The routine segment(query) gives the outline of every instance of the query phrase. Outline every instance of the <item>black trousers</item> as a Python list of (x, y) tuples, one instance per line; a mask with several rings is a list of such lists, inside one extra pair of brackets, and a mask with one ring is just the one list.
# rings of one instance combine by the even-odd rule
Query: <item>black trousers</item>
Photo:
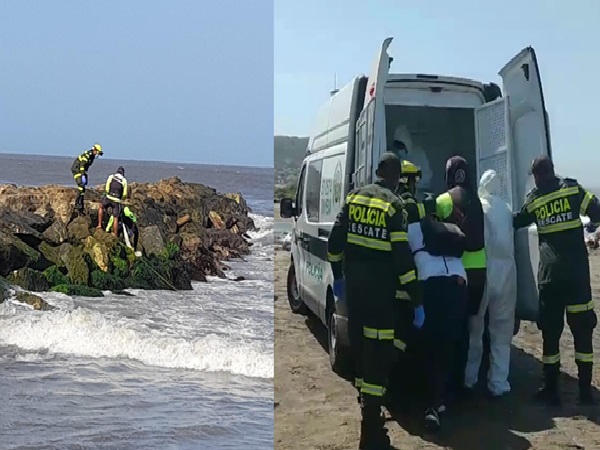
[[(84, 209), (84, 205), (85, 185), (82, 181), (82, 174), (80, 173), (73, 173), (74, 180), (77, 186), (78, 190), (78, 195), (76, 199), (76, 203), (75, 205), (77, 209), (82, 210)], [(87, 178), (87, 174), (85, 174), (86, 176)]]
[(396, 318), (394, 337), (394, 345), (401, 353), (405, 353), (408, 349), (413, 332), (414, 309), (409, 299), (399, 299), (397, 298), (395, 302)]
[(396, 358), (390, 374), (388, 385), (389, 400), (400, 401), (409, 393), (414, 394), (411, 390), (414, 390), (415, 381), (421, 374), (419, 369), (421, 369), (418, 359), (420, 349), (416, 347), (418, 334), (413, 324), (414, 316), (414, 310), (407, 293), (403, 292), (404, 297), (399, 299), (396, 295), (395, 307), (396, 311), (396, 324), (394, 332), (394, 346), (396, 350)]
[(346, 267), (346, 296), (348, 311), (348, 322), (350, 343), (354, 362), (355, 383), (360, 392), (363, 399), (363, 407), (372, 411), (378, 416), (390, 373), (395, 361), (394, 330), (396, 323), (395, 283), (398, 278), (393, 274), (389, 277), (383, 277), (376, 267), (362, 265), (355, 267)]
[(469, 316), (477, 314), (482, 301), (485, 288), (487, 273), (486, 269), (467, 269), (466, 306), (463, 312), (463, 316), (459, 319), (460, 325), (459, 337), (456, 345), (454, 366), (452, 375), (450, 381), (450, 389), (458, 393), (463, 390), (465, 375), (465, 370), (468, 357), (470, 332), (469, 334)]
[(546, 383), (552, 385), (557, 383), (560, 364), (560, 340), (564, 327), (564, 317), (566, 311), (567, 321), (573, 336), (574, 342), (575, 358), (579, 371), (579, 382), (581, 387), (589, 386), (591, 382), (593, 359), (592, 333), (597, 324), (597, 319), (593, 306), (589, 277), (582, 276), (580, 280), (574, 280), (539, 285), (539, 296), (540, 306), (538, 322), (538, 328), (542, 331), (543, 343), (543, 364)]
[(445, 403), (446, 390), (455, 359), (467, 305), (467, 289), (465, 281), (459, 277), (432, 277), (423, 282), (424, 305), (426, 318), (423, 329), (423, 337), (424, 351), (427, 405), (438, 408)]

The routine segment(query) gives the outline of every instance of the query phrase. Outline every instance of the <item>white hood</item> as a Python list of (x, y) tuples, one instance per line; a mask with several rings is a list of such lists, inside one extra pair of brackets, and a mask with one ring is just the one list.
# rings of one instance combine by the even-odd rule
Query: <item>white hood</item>
[(478, 193), (480, 198), (485, 198), (487, 199), (493, 196), (499, 196), (501, 191), (501, 187), (499, 178), (494, 170), (490, 169), (485, 171), (482, 175), (480, 180)]

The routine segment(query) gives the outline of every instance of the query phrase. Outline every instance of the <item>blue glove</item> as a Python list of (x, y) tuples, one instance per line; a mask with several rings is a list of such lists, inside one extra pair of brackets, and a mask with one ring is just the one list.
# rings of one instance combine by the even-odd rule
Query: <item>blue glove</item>
[(84, 186), (87, 185), (87, 178), (86, 174), (82, 174), (81, 179), (81, 181)]
[(594, 233), (597, 229), (598, 227), (593, 224), (591, 222), (587, 224), (585, 228), (586, 228), (586, 231), (590, 233)]
[(333, 285), (333, 292), (336, 297), (340, 298), (344, 296), (345, 287), (345, 283), (343, 278), (338, 279), (334, 280)]
[(421, 305), (414, 309), (414, 317), (413, 324), (417, 329), (421, 329), (424, 323), (425, 319), (425, 313), (423, 305)]

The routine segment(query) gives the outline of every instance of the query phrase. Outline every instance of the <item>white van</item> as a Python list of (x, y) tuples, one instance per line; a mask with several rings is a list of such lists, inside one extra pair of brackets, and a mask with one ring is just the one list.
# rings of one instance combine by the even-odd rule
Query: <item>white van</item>
[[(345, 363), (348, 347), (346, 310), (343, 299), (336, 299), (332, 292), (332, 271), (326, 260), (328, 235), (349, 190), (373, 182), (378, 158), (390, 148), (394, 139), (402, 140), (408, 147), (407, 158), (420, 166), (423, 171), (421, 186), (424, 190), (438, 194), (445, 190), (444, 173), (446, 160), (457, 153), (466, 158), (479, 178), (486, 169), (495, 169), (502, 183), (502, 195), (515, 211), (519, 209), (534, 181), (528, 173), (532, 159), (541, 154), (551, 155), (549, 127), (535, 51), (530, 47), (523, 49), (500, 70), (504, 96), (498, 86), (466, 79), (433, 75), (388, 73), (392, 60), (386, 52), (393, 38), (387, 38), (380, 49), (369, 77), (358, 76), (332, 96), (318, 112), (316, 127), (308, 143), (307, 154), (302, 165), (295, 199), (282, 199), (280, 216), (294, 218), (290, 268), (288, 274), (288, 295), (291, 308), (296, 313), (314, 312), (328, 328), (330, 361), (334, 370), (340, 370)], [(538, 303), (536, 280), (538, 255), (537, 229), (533, 226), (515, 233), (515, 245), (518, 273), (517, 320), (536, 320)]]

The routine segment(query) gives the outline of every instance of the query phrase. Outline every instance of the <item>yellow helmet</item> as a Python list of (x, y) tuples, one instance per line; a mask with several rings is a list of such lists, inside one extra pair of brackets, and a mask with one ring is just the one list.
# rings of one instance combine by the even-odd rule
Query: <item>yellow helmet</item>
[(404, 184), (408, 184), (409, 180), (413, 180), (418, 183), (422, 175), (420, 168), (413, 163), (407, 160), (402, 160), (402, 164), (401, 173), (400, 183)]
[(98, 151), (96, 152), (100, 155), (104, 155), (103, 154), (102, 146), (101, 145), (96, 143), (96, 144), (93, 145), (92, 149)]

